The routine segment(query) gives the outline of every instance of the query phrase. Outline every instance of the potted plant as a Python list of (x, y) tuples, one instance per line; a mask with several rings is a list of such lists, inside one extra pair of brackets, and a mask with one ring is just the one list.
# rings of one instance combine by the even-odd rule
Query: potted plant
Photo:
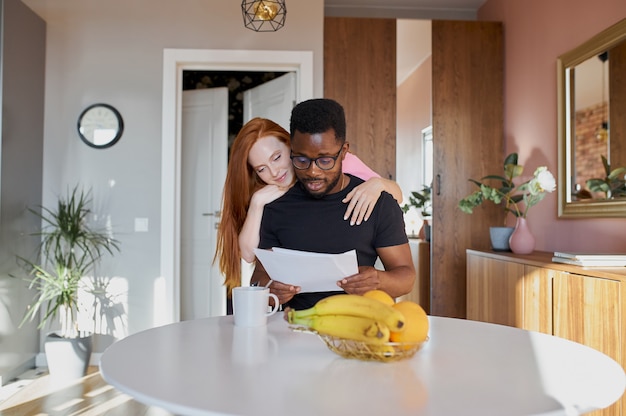
[[(19, 258), (27, 268), (29, 288), (35, 291), (35, 295), (25, 314), (20, 326), (41, 316), (38, 329), (42, 328), (52, 320), (58, 317), (61, 329), (48, 334), (44, 345), (50, 374), (67, 378), (73, 378), (85, 375), (91, 353), (91, 334), (81, 331), (77, 324), (78, 320), (79, 304), (78, 294), (82, 284), (81, 279), (89, 274), (104, 255), (119, 251), (119, 242), (111, 237), (108, 233), (94, 230), (88, 225), (90, 194), (75, 187), (66, 198), (59, 198), (56, 210), (40, 207), (40, 210), (28, 209), (42, 220), (42, 230), (34, 235), (41, 236), (40, 253), (41, 262)], [(61, 358), (57, 361), (57, 353), (72, 352), (71, 358)]]
[(432, 215), (432, 199), (431, 201), (432, 186), (428, 186), (424, 185), (421, 192), (416, 191), (412, 191), (409, 197), (409, 202), (401, 207), (402, 210), (405, 214), (412, 208), (418, 209), (423, 220), (423, 224), (418, 236), (426, 241), (430, 241), (430, 227), (429, 220)]
[[(512, 153), (505, 158), (503, 167), (505, 175), (487, 175), (479, 181), (469, 178), (479, 189), (458, 202), (458, 206), (464, 212), (469, 214), (473, 213), (473, 209), (480, 205), (486, 200), (502, 206), (506, 214), (513, 214), (517, 219), (526, 218), (529, 208), (535, 205), (543, 199), (546, 192), (552, 192), (556, 188), (555, 179), (545, 166), (537, 168), (533, 174), (533, 178), (516, 186), (513, 180), (523, 173), (523, 166), (518, 164), (518, 153)], [(505, 214), (504, 227), (491, 227), (490, 232), (493, 250), (510, 251), (508, 241), (514, 230), (514, 227), (506, 227), (506, 216)], [(492, 186), (487, 181), (498, 184)]]
[(621, 198), (626, 197), (626, 182), (625, 178), (626, 172), (626, 167), (619, 167), (612, 170), (610, 164), (605, 156), (601, 156), (602, 161), (605, 171), (605, 178), (592, 178), (586, 181), (587, 188), (592, 192), (603, 192), (605, 195), (605, 199)]

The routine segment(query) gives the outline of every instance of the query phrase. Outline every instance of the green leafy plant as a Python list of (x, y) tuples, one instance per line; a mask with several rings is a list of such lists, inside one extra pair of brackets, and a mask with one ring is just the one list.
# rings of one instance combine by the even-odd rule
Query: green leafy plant
[(422, 217), (430, 217), (432, 214), (432, 202), (431, 200), (432, 186), (428, 186), (424, 185), (421, 192), (412, 191), (409, 197), (409, 202), (401, 207), (401, 208), (404, 213), (407, 213), (412, 206), (420, 211)]
[(593, 192), (604, 192), (606, 200), (607, 199), (626, 197), (626, 181), (625, 177), (626, 173), (626, 167), (619, 167), (612, 170), (610, 165), (605, 156), (601, 156), (602, 161), (605, 171), (606, 176), (603, 178), (593, 178), (586, 181), (586, 185), (589, 190)]
[[(514, 179), (520, 176), (523, 172), (523, 166), (518, 164), (518, 153), (512, 153), (505, 158), (503, 167), (504, 175), (489, 175), (484, 177), (479, 181), (469, 178), (479, 189), (458, 202), (458, 206), (464, 212), (469, 214), (473, 213), (473, 209), (480, 205), (485, 201), (491, 201), (498, 205), (502, 205), (506, 213), (511, 213), (516, 217), (526, 217), (529, 209), (542, 200), (547, 192), (553, 192), (556, 187), (554, 176), (543, 166), (536, 169), (531, 179), (519, 185), (514, 184)], [(499, 184), (492, 186), (486, 182)]]
[(76, 186), (66, 198), (59, 198), (56, 210), (40, 207), (42, 211), (28, 209), (42, 221), (42, 230), (34, 235), (41, 236), (41, 263), (19, 257), (29, 271), (29, 288), (35, 290), (36, 294), (28, 308), (20, 325), (33, 320), (43, 311), (43, 315), (37, 328), (43, 328), (51, 319), (59, 317), (61, 326), (60, 335), (67, 338), (78, 336), (77, 314), (78, 310), (78, 293), (81, 283), (81, 279), (89, 273), (106, 253), (113, 255), (115, 251), (119, 251), (119, 242), (106, 233), (91, 229), (88, 224), (90, 192), (79, 191)]

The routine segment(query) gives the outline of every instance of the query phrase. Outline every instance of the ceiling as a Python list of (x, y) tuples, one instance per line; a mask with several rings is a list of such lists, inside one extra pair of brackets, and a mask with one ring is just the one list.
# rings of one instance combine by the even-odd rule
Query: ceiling
[(325, 15), (330, 16), (359, 17), (387, 17), (419, 19), (463, 19), (474, 20), (478, 10), (487, 0), (325, 0)]
[[(325, 10), (325, 15), (330, 16), (357, 17), (373, 17), (419, 19), (456, 19), (475, 20), (477, 10), (487, 1), (485, 0), (324, 0)], [(86, 2), (82, 0), (21, 0), (43, 17), (61, 11), (67, 7), (83, 7), (98, 4), (98, 2)], [(301, 0), (287, 0), (287, 4), (291, 1), (303, 1)]]

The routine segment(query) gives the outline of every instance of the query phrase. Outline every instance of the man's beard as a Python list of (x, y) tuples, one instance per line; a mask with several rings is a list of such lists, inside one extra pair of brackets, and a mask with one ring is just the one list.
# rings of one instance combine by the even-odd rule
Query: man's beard
[(339, 182), (343, 173), (340, 171), (337, 176), (333, 177), (331, 182), (328, 182), (328, 186), (324, 187), (322, 191), (316, 192), (312, 192), (306, 185), (307, 182), (313, 182), (321, 180), (326, 181), (326, 179), (313, 178), (305, 177), (300, 177), (298, 178), (306, 192), (311, 196), (316, 199), (320, 199), (329, 194), (330, 190), (334, 189), (334, 188)]

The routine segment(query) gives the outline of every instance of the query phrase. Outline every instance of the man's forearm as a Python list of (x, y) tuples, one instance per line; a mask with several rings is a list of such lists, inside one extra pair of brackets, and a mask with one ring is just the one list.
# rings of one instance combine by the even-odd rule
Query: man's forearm
[(412, 290), (416, 277), (415, 268), (408, 266), (399, 266), (399, 267), (386, 271), (379, 271), (379, 275), (381, 280), (381, 284), (380, 289), (386, 292), (394, 298), (408, 294)]
[(250, 284), (253, 285), (264, 286), (268, 283), (270, 279), (268, 274), (260, 262), (257, 259), (254, 271), (251, 277)]

